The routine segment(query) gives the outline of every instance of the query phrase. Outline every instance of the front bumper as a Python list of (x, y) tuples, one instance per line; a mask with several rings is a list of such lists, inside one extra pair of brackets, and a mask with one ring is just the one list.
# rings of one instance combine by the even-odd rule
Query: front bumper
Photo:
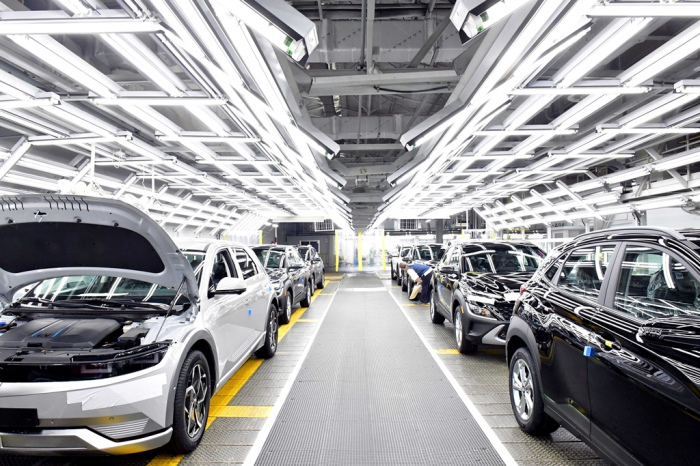
[(154, 449), (162, 446), (169, 442), (172, 434), (172, 428), (147, 436), (119, 442), (111, 440), (86, 428), (78, 428), (74, 429), (46, 429), (28, 433), (22, 433), (0, 432), (0, 454), (50, 455), (54, 456), (69, 455), (88, 455), (105, 454), (120, 455), (137, 453)]
[(506, 338), (507, 332), (510, 322), (497, 320), (464, 313), (468, 320), (468, 325), (467, 340), (476, 345), (487, 345), (504, 346), (506, 342)]

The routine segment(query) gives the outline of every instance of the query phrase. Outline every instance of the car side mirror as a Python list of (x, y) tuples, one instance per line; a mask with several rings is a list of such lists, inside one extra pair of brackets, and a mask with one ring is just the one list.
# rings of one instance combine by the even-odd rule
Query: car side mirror
[(459, 275), (459, 271), (452, 266), (449, 265), (445, 265), (439, 268), (439, 272), (443, 274), (452, 274)]
[(312, 259), (312, 262), (317, 263), (321, 262), (321, 258), (317, 257), (316, 257)]
[(223, 294), (240, 294), (246, 291), (246, 286), (245, 282), (242, 278), (224, 277), (219, 282), (216, 288), (215, 295)]
[(290, 270), (298, 270), (303, 268), (304, 266), (303, 264), (297, 263), (292, 263), (294, 264), (290, 264), (288, 268)]

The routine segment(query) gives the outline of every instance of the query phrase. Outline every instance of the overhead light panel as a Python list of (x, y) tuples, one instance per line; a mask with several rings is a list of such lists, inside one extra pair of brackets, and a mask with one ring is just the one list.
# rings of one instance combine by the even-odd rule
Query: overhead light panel
[(450, 15), (450, 20), (459, 32), (460, 39), (463, 44), (490, 27), (494, 24), (512, 13), (517, 9), (526, 4), (530, 0), (457, 0)]
[(303, 65), (318, 45), (318, 35), (314, 23), (297, 10), (282, 0), (240, 0), (234, 1), (218, 0), (219, 4), (228, 9), (231, 14), (271, 42), (274, 46), (281, 50), (295, 60)]

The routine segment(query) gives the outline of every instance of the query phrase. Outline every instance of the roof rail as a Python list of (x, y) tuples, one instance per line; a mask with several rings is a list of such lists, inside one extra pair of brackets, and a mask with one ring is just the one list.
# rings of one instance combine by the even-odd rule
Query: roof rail
[(681, 241), (686, 240), (686, 237), (679, 231), (671, 228), (663, 227), (655, 227), (639, 226), (637, 227), (620, 227), (594, 231), (579, 235), (571, 239), (572, 242), (576, 242), (585, 239), (600, 236), (620, 235), (629, 234), (641, 234), (645, 233), (650, 234), (660, 234), (668, 236)]

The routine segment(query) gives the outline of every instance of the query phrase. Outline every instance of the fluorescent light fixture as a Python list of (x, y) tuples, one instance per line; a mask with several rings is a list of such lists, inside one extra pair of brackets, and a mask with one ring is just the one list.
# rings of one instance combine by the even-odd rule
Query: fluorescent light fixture
[(75, 15), (80, 16), (88, 16), (92, 14), (93, 9), (85, 2), (81, 0), (54, 0), (62, 6), (67, 9)]
[(596, 128), (596, 133), (617, 134), (694, 134), (700, 132), (700, 128), (623, 128), (619, 129), (607, 128), (601, 128), (600, 127)]
[(236, 143), (255, 143), (260, 142), (260, 138), (250, 138), (235, 136), (205, 136), (185, 135), (180, 136), (157, 136), (157, 140), (173, 142), (188, 141), (194, 141), (208, 143), (218, 142), (223, 143), (235, 142)]
[(249, 27), (268, 40), (276, 47), (301, 64), (305, 64), (309, 56), (319, 44), (318, 37), (314, 23), (297, 10), (282, 0), (218, 0), (219, 4), (227, 9), (234, 16), (238, 18)]
[(688, 199), (684, 197), (678, 197), (680, 198), (675, 198), (656, 200), (652, 199), (633, 203), (635, 209), (644, 210), (650, 210), (662, 208), (681, 206), (687, 203)]
[(2, 110), (32, 108), (56, 105), (60, 104), (60, 99), (57, 95), (53, 95), (55, 96), (44, 98), (40, 98), (28, 100), (4, 100), (0, 101), (0, 110)]
[(677, 3), (667, 2), (655, 3), (629, 2), (604, 3), (594, 6), (588, 11), (587, 16), (592, 17), (693, 17), (700, 17), (700, 10), (697, 5), (691, 2), (685, 3)]
[(31, 145), (26, 138), (22, 137), (15, 145), (11, 150), (11, 153), (8, 159), (5, 160), (0, 167), (0, 181), (11, 170), (24, 155), (29, 149)]
[(74, 135), (69, 137), (59, 138), (55, 138), (43, 136), (30, 137), (29, 142), (34, 146), (58, 146), (78, 144), (91, 144), (109, 142), (114, 142), (118, 140), (132, 140), (132, 133), (126, 132), (123, 134), (119, 134), (115, 136), (102, 136), (89, 133), (86, 135)]
[(472, 133), (475, 136), (528, 136), (551, 135), (569, 135), (576, 134), (578, 130), (568, 129), (556, 129), (537, 129), (505, 130), (490, 130), (476, 131)]
[(569, 95), (592, 95), (615, 94), (642, 94), (650, 91), (651, 87), (625, 87), (603, 86), (597, 87), (579, 87), (557, 88), (544, 88), (536, 87), (515, 89), (509, 92), (510, 95), (523, 95), (527, 96), (548, 95), (564, 96)]
[(700, 161), (700, 149), (695, 149), (685, 154), (673, 157), (667, 157), (651, 164), (654, 170), (663, 171), (690, 164)]
[(600, 181), (608, 184), (612, 184), (619, 183), (636, 178), (645, 176), (649, 174), (652, 170), (652, 164), (642, 166), (620, 171), (620, 172), (602, 177), (599, 178)]
[(119, 18), (103, 19), (95, 17), (86, 18), (59, 20), (54, 19), (48, 20), (5, 20), (0, 31), (0, 36), (19, 34), (31, 35), (38, 34), (60, 35), (65, 34), (76, 35), (117, 33), (121, 34), (130, 33), (151, 33), (160, 32), (163, 28), (157, 20), (145, 20), (126, 18)]
[(463, 44), (485, 30), (515, 11), (515, 10), (528, 3), (528, 0), (504, 0), (500, 1), (486, 0), (457, 0), (450, 14), (450, 20), (459, 32), (460, 39)]
[[(679, 93), (694, 94), (700, 94), (700, 80), (696, 80), (690, 79), (692, 80), (684, 80), (677, 82), (674, 86), (675, 92)], [(696, 8), (700, 9), (700, 7)]]
[(156, 97), (152, 98), (140, 97), (117, 97), (115, 98), (96, 98), (91, 100), (94, 104), (108, 106), (131, 105), (156, 106), (186, 106), (191, 105), (214, 106), (226, 105), (227, 99), (218, 99), (194, 97)]

